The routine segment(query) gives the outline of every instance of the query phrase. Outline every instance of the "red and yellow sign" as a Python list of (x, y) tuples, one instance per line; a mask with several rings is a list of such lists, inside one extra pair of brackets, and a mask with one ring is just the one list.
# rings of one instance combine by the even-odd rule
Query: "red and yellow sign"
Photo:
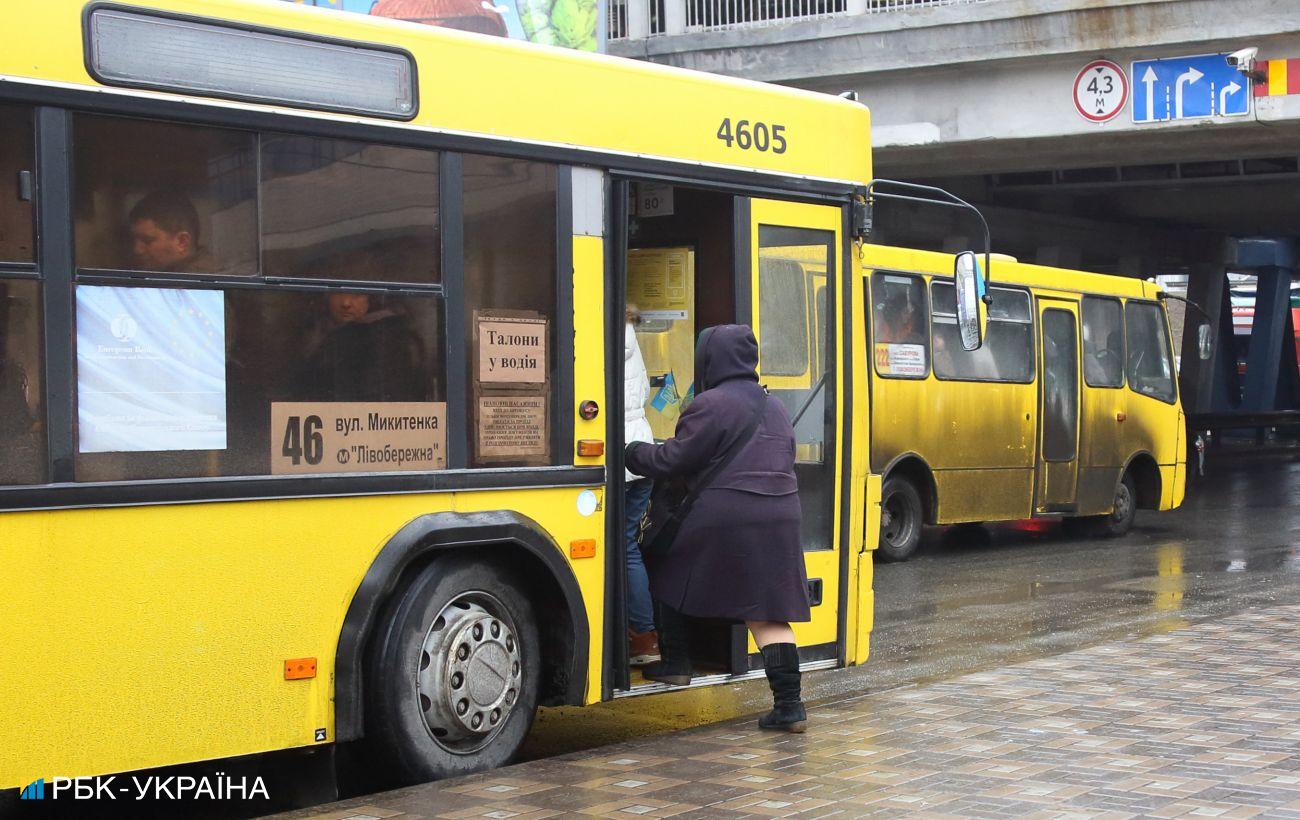
[(1254, 81), (1253, 92), (1255, 97), (1278, 96), (1300, 94), (1300, 59), (1257, 61), (1255, 69), (1266, 79)]

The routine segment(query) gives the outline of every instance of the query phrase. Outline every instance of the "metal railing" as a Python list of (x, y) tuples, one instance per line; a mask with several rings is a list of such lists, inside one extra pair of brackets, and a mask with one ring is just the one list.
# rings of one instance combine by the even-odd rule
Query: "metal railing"
[(937, 7), (971, 5), (990, 2), (994, 0), (608, 0), (608, 36), (609, 40), (632, 39), (682, 33), (756, 28), (796, 21), (850, 15), (916, 11)]

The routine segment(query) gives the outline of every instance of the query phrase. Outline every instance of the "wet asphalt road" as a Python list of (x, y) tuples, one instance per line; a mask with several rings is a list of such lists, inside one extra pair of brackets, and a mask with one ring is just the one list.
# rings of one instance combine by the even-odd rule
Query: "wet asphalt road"
[[(805, 698), (823, 699), (907, 685), (1059, 653), (1108, 640), (1172, 630), (1194, 621), (1217, 618), (1261, 606), (1300, 601), (1300, 463), (1276, 458), (1247, 458), (1211, 464), (1212, 477), (1190, 489), (1182, 509), (1169, 513), (1140, 512), (1135, 530), (1119, 540), (1068, 537), (1057, 524), (1045, 522), (927, 531), (920, 553), (907, 564), (876, 564), (876, 617), (870, 661), (860, 668), (812, 674), (805, 678)], [(769, 701), (765, 682), (755, 682), (622, 700), (583, 709), (543, 710), (525, 747), (524, 760), (554, 755), (757, 712)]]

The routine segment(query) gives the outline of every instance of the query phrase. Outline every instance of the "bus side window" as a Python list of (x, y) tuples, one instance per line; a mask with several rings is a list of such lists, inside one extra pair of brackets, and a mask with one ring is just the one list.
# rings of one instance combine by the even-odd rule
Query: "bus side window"
[(250, 132), (138, 120), (81, 115), (75, 119), (76, 169), (74, 200), (76, 224), (76, 261), (79, 268), (248, 276), (258, 273), (256, 136)]
[[(469, 154), (464, 156), (464, 274), (466, 339), (465, 350), (471, 387), (481, 372), (476, 343), (476, 317), (523, 315), (542, 326), (546, 353), (539, 375), (546, 381), (497, 385), (484, 383), (470, 392), (469, 429), (471, 466), (531, 466), (572, 463), (572, 454), (555, 452), (550, 445), (556, 417), (553, 398), (546, 393), (555, 382), (556, 352), (557, 245), (557, 168), (551, 164)], [(507, 435), (494, 435), (490, 429), (514, 431)]]
[(899, 378), (925, 378), (929, 371), (929, 314), (924, 280), (919, 276), (896, 273), (877, 272), (872, 275), (871, 300), (875, 366), (879, 376)]
[[(46, 480), (45, 434), (44, 430), (41, 284), (37, 281), (12, 277), (0, 270), (0, 485), (41, 483)], [(32, 109), (0, 104), (0, 262), (28, 266), (34, 262), (34, 138)]]
[(1085, 296), (1082, 301), (1082, 320), (1084, 343), (1084, 372), (1086, 384), (1091, 387), (1118, 388), (1124, 386), (1124, 333), (1121, 304), (1119, 299)]
[[(261, 140), (262, 180), (261, 190), (264, 275), (275, 277), (332, 278), (423, 284), (439, 282), (439, 152), (311, 137), (268, 135)], [(349, 269), (340, 272), (322, 269), (341, 255), (350, 259)]]
[[(264, 175), (258, 177), (258, 135), (241, 131), (81, 115), (75, 121), (77, 161), (73, 195), (77, 216), (76, 353), (77, 363), (76, 480), (100, 481), (338, 471), (371, 472), (437, 469), (436, 445), (446, 426), (443, 355), (443, 298), (437, 288), (437, 152), (265, 135)], [(410, 434), (324, 450), (324, 436), (311, 437), (314, 425), (375, 424)], [(401, 465), (381, 460), (400, 450)], [(275, 271), (257, 268), (262, 257)], [(259, 222), (269, 240), (259, 243)]]
[(984, 344), (977, 351), (966, 351), (962, 346), (956, 322), (956, 300), (954, 286), (951, 282), (934, 281), (931, 286), (933, 322), (933, 366), (937, 378), (947, 380), (990, 381), (1021, 383), (1032, 383), (1034, 370), (1032, 319), (1027, 292), (1005, 288), (990, 288), (990, 295), (992, 299)]
[(1127, 340), (1127, 374), (1129, 389), (1171, 404), (1176, 400), (1176, 393), (1171, 356), (1163, 311), (1158, 304), (1129, 300), (1124, 309)]

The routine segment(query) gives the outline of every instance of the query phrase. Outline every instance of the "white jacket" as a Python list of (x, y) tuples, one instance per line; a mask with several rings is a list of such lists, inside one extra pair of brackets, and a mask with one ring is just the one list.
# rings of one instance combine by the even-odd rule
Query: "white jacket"
[[(653, 434), (645, 413), (645, 407), (650, 398), (650, 388), (647, 372), (632, 324), (626, 323), (625, 328), (624, 399), (624, 432), (625, 444), (635, 442), (653, 443)], [(642, 477), (625, 470), (627, 480), (632, 481)]]

